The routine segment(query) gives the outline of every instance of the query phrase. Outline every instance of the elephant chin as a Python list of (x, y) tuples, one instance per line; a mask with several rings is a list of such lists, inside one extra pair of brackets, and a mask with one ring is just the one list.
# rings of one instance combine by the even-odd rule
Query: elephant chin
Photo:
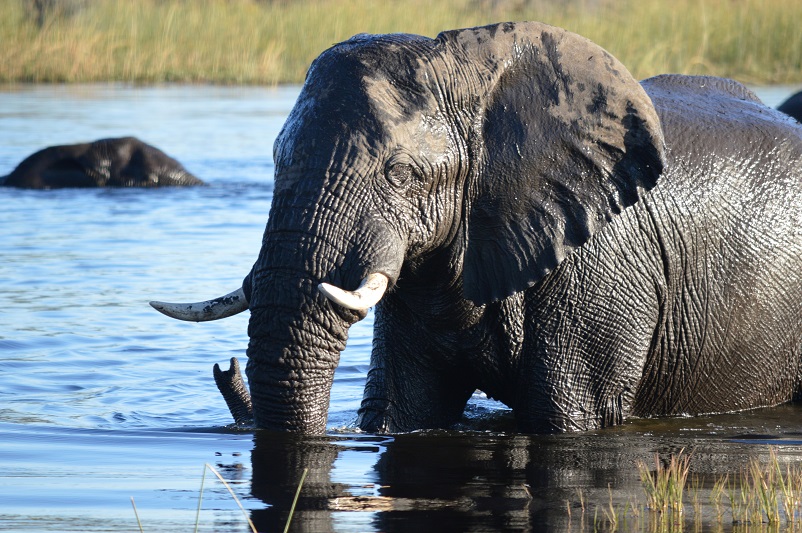
[[(286, 361), (277, 361), (267, 352), (255, 352), (249, 349), (246, 371), (251, 395), (254, 425), (260, 429), (314, 435), (325, 434), (327, 425), (329, 401), (340, 352), (328, 354), (322, 351), (305, 354), (306, 358), (301, 365), (295, 365), (302, 357), (298, 355), (289, 356)], [(290, 365), (285, 364), (289, 360)]]
[[(267, 401), (259, 395), (255, 395), (252, 399), (254, 403), (253, 418), (253, 425), (258, 428), (270, 431), (295, 433), (305, 435), (322, 435), (326, 433), (328, 417), (328, 401), (322, 408), (307, 410), (299, 407), (297, 403), (285, 398), (278, 400), (272, 399)], [(329, 395), (328, 391), (310, 392), (310, 396), (318, 395), (327, 399)]]

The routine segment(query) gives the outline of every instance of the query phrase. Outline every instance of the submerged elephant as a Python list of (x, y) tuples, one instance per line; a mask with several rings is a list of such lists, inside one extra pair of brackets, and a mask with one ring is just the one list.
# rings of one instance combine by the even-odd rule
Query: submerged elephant
[[(330, 389), (349, 327), (375, 306), (373, 353), (357, 424), (364, 430), (395, 432), (449, 426), (459, 419), (471, 394), (478, 388), (511, 407), (521, 432), (586, 430), (620, 423), (630, 417), (712, 413), (774, 405), (794, 399), (800, 390), (802, 327), (802, 128), (734, 81), (708, 77), (665, 75), (638, 83), (616, 59), (581, 36), (539, 23), (509, 23), (442, 33), (434, 39), (410, 35), (359, 35), (328, 50), (312, 63), (301, 93), (275, 143), (275, 191), (259, 257), (238, 292), (200, 304), (152, 304), (175, 318), (203, 320), (250, 308), (247, 373), (256, 427), (309, 433), (325, 432)], [(233, 368), (222, 381), (229, 397), (238, 372)], [(247, 412), (247, 392), (243, 388), (236, 402)]]
[(784, 101), (778, 108), (778, 110), (792, 117), (802, 124), (802, 91), (796, 93)]
[(133, 137), (103, 139), (88, 143), (52, 146), (36, 152), (25, 159), (8, 175), (0, 179), (0, 184), (14, 187), (38, 189), (101, 187), (146, 187), (204, 185), (202, 181), (191, 174), (177, 161), (160, 150)]

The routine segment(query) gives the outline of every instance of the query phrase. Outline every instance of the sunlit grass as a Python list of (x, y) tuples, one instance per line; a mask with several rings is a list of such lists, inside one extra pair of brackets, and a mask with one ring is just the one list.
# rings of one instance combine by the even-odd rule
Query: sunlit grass
[(657, 512), (665, 512), (669, 511), (680, 514), (683, 512), (683, 495), (689, 472), (690, 456), (681, 451), (676, 455), (671, 455), (668, 464), (664, 465), (656, 453), (655, 458), (655, 471), (651, 472), (649, 466), (643, 462), (639, 462), (637, 466), (642, 484), (647, 496), (647, 504), (650, 509)]
[[(680, 531), (687, 526), (696, 531), (736, 528), (744, 530), (799, 532), (802, 512), (802, 464), (786, 464), (784, 469), (774, 447), (770, 447), (766, 462), (754, 457), (737, 475), (722, 474), (705, 490), (703, 480), (694, 475), (689, 477), (691, 469), (691, 456), (682, 451), (665, 459), (656, 456), (653, 467), (642, 461), (637, 464), (646, 503), (628, 502), (624, 506), (613, 504), (613, 487), (609, 488), (609, 501), (593, 505), (580, 494), (582, 512), (578, 522), (580, 532), (589, 526), (596, 530), (646, 531), (658, 533)], [(705, 513), (700, 498), (702, 492), (709, 492), (710, 512)], [(569, 529), (576, 530), (571, 513), (571, 503), (567, 502)], [(684, 507), (689, 494), (693, 515), (685, 516)], [(594, 509), (591, 524), (585, 510)]]
[(253, 0), (141, 0), (121, 2), (113, 0), (86, 0), (84, 7), (67, 16), (54, 14), (45, 17), (42, 27), (24, 6), (26, 0), (0, 0), (0, 82), (66, 82), (121, 81), (146, 83), (179, 81), (248, 84), (300, 83), (311, 60), (328, 47), (357, 33), (406, 32), (434, 36), (442, 30), (509, 20), (538, 20), (560, 26), (592, 39), (621, 60), (639, 78), (666, 72), (695, 73), (721, 75), (752, 83), (786, 83), (802, 81), (802, 32), (797, 31), (802, 15), (802, 3), (779, 0), (565, 0), (401, 0), (387, 3), (362, 0), (257, 1)]

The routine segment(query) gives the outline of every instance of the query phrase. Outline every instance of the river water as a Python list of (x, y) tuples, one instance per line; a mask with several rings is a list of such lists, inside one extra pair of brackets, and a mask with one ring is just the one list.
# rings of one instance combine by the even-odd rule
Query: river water
[[(299, 88), (147, 87), (94, 85), (86, 86), (8, 86), (0, 88), (0, 177), (29, 154), (45, 146), (133, 134), (165, 151), (210, 185), (198, 188), (150, 190), (0, 190), (0, 488), (0, 529), (12, 531), (135, 531), (164, 531), (209, 531), (249, 531), (246, 514), (260, 531), (282, 531), (304, 469), (308, 471), (290, 527), (295, 531), (566, 531), (605, 525), (597, 508), (639, 503), (643, 496), (635, 461), (693, 449), (692, 470), (708, 489), (716, 476), (740, 471), (752, 457), (765, 457), (772, 443), (782, 463), (802, 461), (802, 406), (792, 406), (696, 419), (632, 421), (621, 427), (587, 434), (534, 437), (513, 434), (508, 409), (477, 394), (471, 401), (463, 424), (454, 430), (391, 436), (360, 434), (353, 426), (369, 361), (372, 316), (354, 326), (333, 386), (328, 435), (304, 438), (231, 430), (229, 413), (212, 380), (211, 366), (237, 356), (245, 363), (247, 313), (220, 322), (197, 324), (172, 321), (150, 309), (148, 300), (192, 301), (219, 295), (236, 288), (256, 258), (272, 195), (272, 144), (297, 95)], [(794, 88), (757, 89), (768, 105), (777, 105)], [(222, 483), (204, 470), (208, 463), (225, 478), (245, 512)], [(709, 527), (713, 510), (700, 513)]]

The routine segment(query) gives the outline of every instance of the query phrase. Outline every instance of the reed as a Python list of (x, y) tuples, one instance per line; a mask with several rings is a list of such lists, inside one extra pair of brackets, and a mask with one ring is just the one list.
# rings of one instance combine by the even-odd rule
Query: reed
[[(709, 490), (711, 513), (705, 515), (700, 497), (705, 485), (704, 480), (696, 476), (691, 476), (688, 494), (684, 496), (684, 489), (688, 483), (691, 457), (682, 451), (663, 461), (656, 454), (654, 468), (639, 460), (637, 466), (646, 498), (648, 521), (641, 520), (640, 506), (633, 502), (623, 506), (614, 504), (612, 488), (608, 486), (608, 502), (595, 506), (593, 525), (595, 529), (638, 531), (665, 533), (681, 532), (685, 526), (691, 526), (695, 532), (710, 529), (720, 531), (730, 527), (734, 530), (783, 531), (792, 532), (799, 531), (799, 515), (802, 510), (802, 465), (787, 463), (783, 469), (775, 447), (769, 447), (767, 460), (753, 459), (741, 469), (740, 475), (723, 475), (718, 477)], [(692, 518), (683, 516), (683, 502), (687, 495), (694, 509)], [(726, 494), (729, 505), (729, 525), (726, 520), (725, 505), (722, 501)], [(583, 517), (578, 524), (581, 532), (586, 524)], [(573, 524), (569, 521), (569, 529), (574, 531)], [(598, 519), (600, 511), (604, 520)], [(635, 520), (631, 523), (627, 521), (629, 517)], [(580, 497), (584, 509), (585, 501)]]
[(727, 474), (718, 478), (715, 482), (710, 493), (710, 504), (714, 507), (716, 515), (716, 519), (718, 523), (722, 523), (724, 514), (722, 503), (722, 499), (728, 483), (729, 477)]
[(649, 466), (640, 460), (637, 465), (641, 481), (647, 497), (647, 505), (652, 511), (661, 512), (671, 511), (672, 513), (681, 514), (684, 508), (683, 501), (683, 494), (690, 467), (690, 455), (685, 454), (683, 449), (677, 455), (672, 454), (667, 465), (663, 463), (658, 454), (654, 454), (655, 472), (652, 473)]
[[(78, 82), (117, 81), (143, 83), (174, 82), (207, 82), (237, 84), (300, 83), (310, 62), (326, 48), (357, 33), (407, 32), (433, 36), (442, 30), (508, 20), (538, 20), (565, 28), (588, 37), (615, 55), (639, 78), (666, 72), (721, 75), (752, 83), (792, 83), (802, 81), (802, 36), (797, 27), (802, 17), (802, 3), (783, 0), (561, 0), (400, 0), (393, 2), (373, 2), (369, 0), (138, 0), (130, 3), (111, 0), (72, 0), (81, 6), (73, 10), (54, 10), (38, 16), (25, 6), (31, 0), (0, 0), (0, 82)], [(71, 0), (51, 0), (55, 4)]]
[(797, 516), (802, 509), (802, 466), (787, 464), (784, 475), (779, 461), (777, 457), (775, 448), (770, 448), (770, 453), (769, 468), (773, 468), (776, 472), (778, 481), (777, 486), (779, 490), (779, 498), (785, 517), (789, 529), (795, 529), (797, 525)]
[[(253, 533), (257, 533), (256, 527), (232, 488), (221, 475), (212, 465), (205, 462), (201, 483), (195, 522), (194, 529), (195, 533), (199, 530), (201, 508), (206, 475), (207, 470), (212, 472), (219, 480), (227, 490), (241, 511), (250, 529)], [(284, 533), (288, 532), (290, 527), (297, 503), (305, 480), (308, 473), (308, 468), (304, 468), (298, 485), (295, 494), (288, 516), (285, 526)], [(131, 502), (139, 530), (144, 533), (144, 531), (133, 496)]]
[[(214, 467), (207, 463), (206, 462), (201, 485), (201, 493), (199, 497), (198, 515), (200, 511), (202, 498), (203, 486), (205, 479), (205, 474), (206, 470), (211, 471), (220, 481), (228, 491), (239, 508), (253, 533), (258, 533), (256, 528), (242, 504), (231, 487), (222, 476)], [(196, 517), (195, 532), (197, 533), (198, 527), (198, 520)], [(301, 488), (300, 483), (297, 490), (299, 494)], [(295, 502), (293, 502), (293, 509), (294, 511)], [(306, 471), (304, 471), (304, 478), (306, 474)], [(302, 477), (301, 484), (304, 482)], [(298, 496), (296, 492), (296, 501)], [(291, 511), (290, 516), (293, 515)]]
[(609, 529), (613, 531), (617, 530), (619, 525), (619, 516), (626, 516), (626, 511), (626, 506), (622, 514), (614, 503), (612, 486), (608, 483), (608, 488), (609, 502), (607, 506), (601, 509)]

